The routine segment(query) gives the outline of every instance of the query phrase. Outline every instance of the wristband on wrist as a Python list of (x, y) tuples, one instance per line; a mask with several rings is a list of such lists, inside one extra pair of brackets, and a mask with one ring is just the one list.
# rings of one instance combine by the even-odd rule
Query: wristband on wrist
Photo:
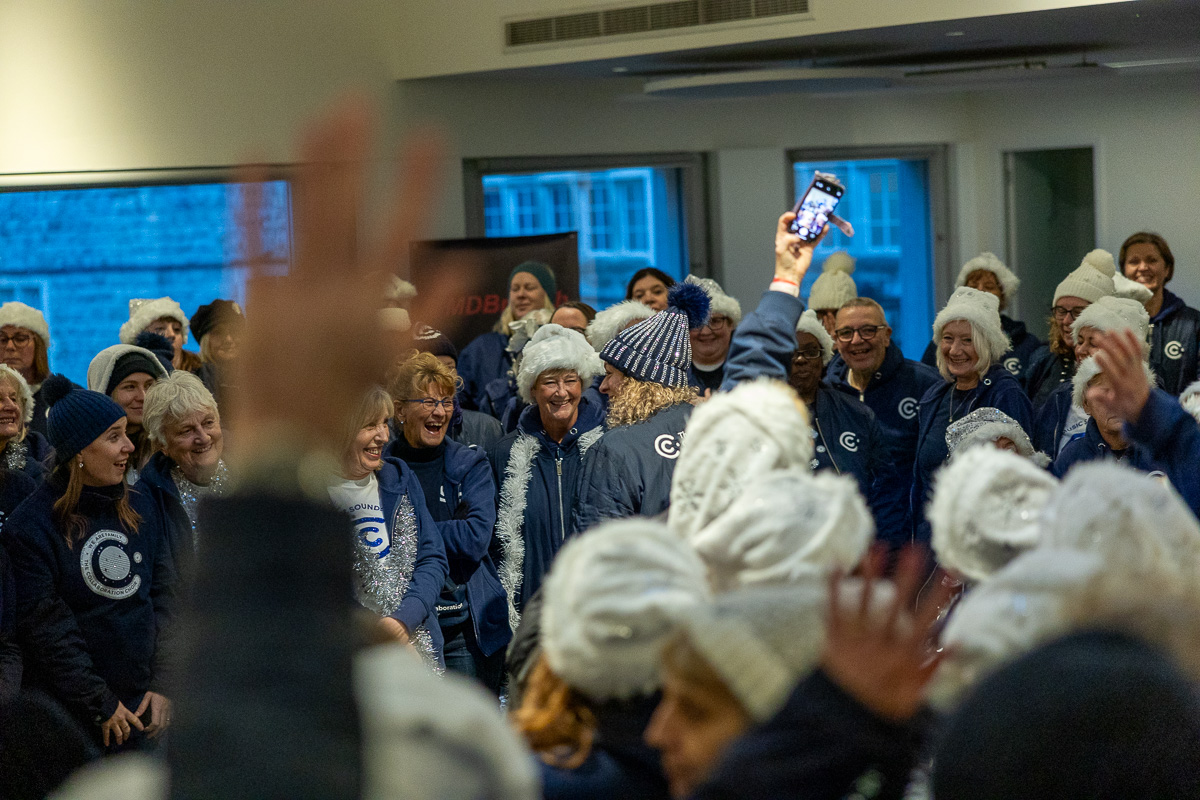
[(799, 297), (799, 291), (800, 287), (798, 283), (787, 279), (779, 278), (775, 278), (772, 282), (769, 288), (770, 290), (788, 294), (794, 297)]

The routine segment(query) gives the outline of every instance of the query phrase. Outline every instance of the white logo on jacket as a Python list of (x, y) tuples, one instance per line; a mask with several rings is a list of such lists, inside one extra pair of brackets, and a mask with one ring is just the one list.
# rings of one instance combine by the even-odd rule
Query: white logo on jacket
[(135, 594), (140, 587), (141, 577), (132, 573), (132, 563), (141, 563), (142, 559), (140, 552), (133, 552), (132, 559), (128, 550), (129, 539), (125, 534), (112, 530), (102, 530), (93, 534), (85, 543), (81, 551), (80, 560), (82, 576), (88, 588), (98, 595), (113, 599), (125, 599)]
[(846, 431), (841, 434), (839, 438), (839, 444), (846, 450), (850, 452), (857, 452), (859, 443), (858, 435), (851, 431)]
[(1174, 340), (1166, 343), (1164, 347), (1164, 354), (1169, 358), (1173, 360), (1178, 360), (1182, 357), (1184, 350), (1182, 343)]
[(908, 397), (901, 400), (898, 409), (901, 416), (905, 419), (910, 420), (917, 416), (918, 401), (912, 397)]
[(678, 458), (679, 454), (680, 444), (679, 438), (675, 435), (671, 434), (662, 434), (655, 438), (654, 445), (655, 452), (660, 456), (664, 458), (673, 460)]
[(1017, 377), (1020, 373), (1020, 368), (1021, 366), (1019, 357), (1010, 357), (1003, 362), (1005, 369), (1013, 375)]

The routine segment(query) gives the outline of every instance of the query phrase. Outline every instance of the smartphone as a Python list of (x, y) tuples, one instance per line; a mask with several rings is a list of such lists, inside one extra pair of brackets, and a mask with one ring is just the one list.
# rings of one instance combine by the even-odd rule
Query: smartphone
[(816, 172), (807, 190), (793, 208), (793, 212), (796, 216), (790, 227), (791, 231), (805, 241), (813, 241), (822, 233), (828, 224), (831, 215), (845, 192), (845, 188), (834, 175)]

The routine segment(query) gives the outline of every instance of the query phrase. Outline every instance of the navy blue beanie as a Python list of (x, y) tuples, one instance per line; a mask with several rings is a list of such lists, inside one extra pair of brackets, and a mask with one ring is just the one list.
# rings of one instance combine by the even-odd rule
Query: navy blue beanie
[(50, 407), (48, 415), (47, 436), (56, 453), (57, 464), (65, 463), (98, 438), (112, 425), (126, 415), (124, 409), (107, 395), (98, 392), (77, 388), (64, 375), (56, 374), (46, 379), (41, 388), (43, 398)]
[(513, 269), (509, 278), (509, 285), (518, 273), (529, 273), (537, 279), (548, 298), (553, 302), (556, 295), (556, 279), (550, 267), (544, 263), (532, 260), (524, 262)]

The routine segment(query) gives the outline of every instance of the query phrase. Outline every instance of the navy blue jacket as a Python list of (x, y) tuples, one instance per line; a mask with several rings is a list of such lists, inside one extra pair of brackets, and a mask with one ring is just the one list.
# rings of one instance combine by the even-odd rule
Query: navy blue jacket
[(2, 530), (5, 519), (28, 497), (37, 490), (38, 482), (23, 472), (0, 469), (0, 530)]
[(195, 559), (195, 540), (190, 522), (170, 472), (176, 463), (160, 451), (153, 454), (139, 474), (138, 486), (156, 505), (159, 515), (166, 524), (168, 542), (177, 571), (186, 586), (190, 580)]
[(16, 598), (14, 582), (8, 557), (3, 547), (0, 547), (0, 709), (17, 696), (21, 687), (23, 666), (21, 652), (16, 636)]
[(458, 422), (452, 421), (448, 437), (466, 446), (475, 446), (485, 454), (504, 436), (504, 431), (498, 420), (481, 412), (464, 409), (460, 411)]
[(671, 482), (682, 439), (681, 435), (694, 408), (691, 403), (679, 403), (659, 411), (646, 420), (607, 431), (589, 451), (584, 462), (578, 493), (574, 530), (582, 533), (605, 519), (616, 519), (639, 515), (653, 518), (669, 508)]
[[(467, 606), (478, 644), (485, 655), (491, 655), (507, 645), (512, 635), (508, 625), (506, 597), (490, 554), (496, 517), (496, 487), (488, 459), (482, 451), (447, 439), (444, 454), (444, 467), (440, 498), (425, 498), (427, 504), (444, 502), (452, 519), (435, 522), (444, 546), (449, 565), (449, 578), (457, 585), (465, 585)], [(395, 441), (386, 451), (386, 455), (403, 460)]]
[[(509, 340), (506, 335), (491, 331), (479, 336), (462, 349), (456, 363), (456, 369), (463, 382), (461, 394), (463, 406), (470, 409), (482, 409), (485, 390), (490, 381), (506, 377), (513, 363), (512, 355), (505, 350)], [(497, 414), (503, 409), (502, 405)]]
[(1040, 408), (1035, 408), (1035, 420), (1033, 429), (1030, 433), (1032, 443), (1037, 451), (1044, 453), (1052, 459), (1056, 459), (1060, 452), (1059, 444), (1066, 424), (1073, 401), (1073, 384), (1069, 381), (1058, 385)]
[(15, 577), (18, 633), (26, 656), (25, 677), (50, 693), (83, 722), (97, 726), (111, 717), (120, 702), (134, 711), (147, 690), (163, 691), (167, 680), (173, 607), (176, 595), (176, 577), (166, 540), (167, 532), (154, 503), (136, 487), (128, 490), (130, 503), (142, 518), (137, 532), (127, 535), (115, 513), (117, 498), (126, 490), (124, 485), (84, 490), (77, 510), (86, 518), (86, 533), (71, 546), (53, 519), (51, 509), (66, 487), (51, 477), (12, 514), (2, 532)]
[[(1094, 419), (1089, 419), (1084, 434), (1073, 438), (1064, 447), (1049, 469), (1056, 477), (1063, 478), (1072, 467), (1079, 463), (1104, 459), (1114, 459), (1119, 458), (1104, 440)], [(1149, 451), (1141, 445), (1131, 442), (1128, 447), (1119, 457), (1124, 464), (1140, 471), (1165, 475), (1166, 471), (1163, 465), (1155, 461)]]
[(489, 456), (498, 491), (497, 538), (503, 551), (499, 563), (501, 582), (510, 593), (514, 612), (522, 611), (526, 600), (536, 592), (562, 544), (573, 532), (572, 513), (580, 501), (578, 494), (585, 464), (604, 437), (599, 435), (602, 425), (600, 410), (584, 396), (580, 402), (576, 424), (561, 442), (555, 442), (545, 432), (537, 405), (528, 407), (521, 414), (517, 430), (503, 438)]
[(398, 529), (401, 498), (407, 495), (415, 513), (418, 533), (418, 543), (411, 581), (398, 609), (391, 616), (403, 624), (410, 633), (423, 623), (430, 633), (438, 660), (442, 661), (443, 637), (437, 620), (436, 605), (448, 573), (446, 551), (436, 524), (429, 513), (419, 481), (409, 468), (399, 459), (384, 456), (382, 465), (376, 473), (383, 516), (388, 523), (391, 542), (401, 535)]
[[(1002, 411), (1018, 422), (1024, 431), (1030, 431), (1033, 423), (1032, 407), (1019, 382), (1001, 364), (993, 364), (955, 410), (960, 418), (978, 408), (993, 407)], [(910, 508), (913, 521), (914, 540), (926, 544), (930, 541), (930, 528), (924, 517), (924, 509), (932, 484), (933, 470), (922, 470), (919, 463), (914, 462)], [(944, 381), (929, 389), (920, 402), (918, 409), (919, 431), (914, 453), (919, 453), (934, 424), (934, 419), (946, 396), (955, 386), (954, 381)], [(940, 446), (947, 448), (943, 439)]]
[[(1033, 356), (1043, 345), (1039, 339), (1028, 331), (1024, 323), (1001, 314), (1002, 329), (1009, 338), (1011, 345), (999, 361), (1008, 371), (1024, 383), (1025, 374)], [(936, 369), (936, 360), (937, 342), (930, 341), (921, 359), (923, 363)]]
[(1076, 361), (1073, 355), (1058, 355), (1050, 351), (1049, 345), (1042, 345), (1031, 356), (1024, 375), (1023, 384), (1035, 410), (1040, 409), (1047, 401), (1054, 390), (1064, 383), (1070, 383), (1076, 367)]
[(1125, 426), (1126, 438), (1149, 452), (1157, 463), (1162, 464), (1168, 477), (1194, 514), (1200, 516), (1200, 457), (1200, 426), (1175, 398), (1156, 388), (1151, 393), (1138, 420)]
[(587, 761), (575, 769), (566, 769), (542, 765), (543, 797), (548, 800), (663, 800), (670, 796), (658, 753), (643, 741), (644, 732), (661, 697), (658, 693), (649, 696), (600, 704), (596, 707), (596, 737)]
[(1164, 288), (1162, 309), (1151, 319), (1151, 334), (1149, 362), (1161, 388), (1177, 397), (1186, 387), (1197, 379), (1197, 365), (1200, 358), (1200, 311), (1186, 305), (1179, 297)]
[(768, 290), (763, 295), (757, 308), (745, 317), (733, 333), (724, 369), (721, 391), (729, 391), (740, 383), (762, 377), (772, 378), (786, 383), (793, 352), (796, 348), (795, 329), (804, 308), (803, 302), (787, 293)]
[(907, 481), (896, 479), (894, 463), (890, 460), (883, 433), (874, 413), (866, 405), (847, 395), (823, 384), (818, 387), (813, 415), (815, 433), (814, 470), (830, 470), (855, 478), (874, 515), (878, 538), (890, 543), (903, 544), (909, 537), (908, 502)]

